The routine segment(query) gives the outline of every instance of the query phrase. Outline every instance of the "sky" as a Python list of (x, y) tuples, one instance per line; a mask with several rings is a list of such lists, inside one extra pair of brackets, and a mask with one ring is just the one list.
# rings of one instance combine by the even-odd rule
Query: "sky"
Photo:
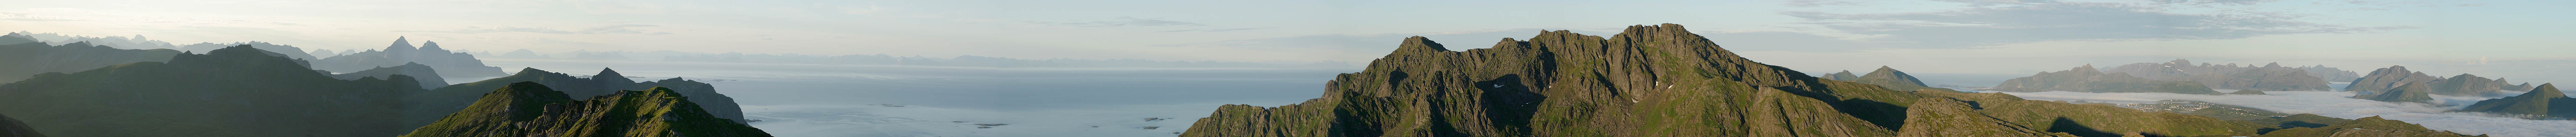
[(2416, 67), (2427, 71), (2474, 72), (2477, 62), (2525, 60), (2576, 60), (2564, 52), (2576, 51), (2576, 27), (2561, 24), (2576, 21), (2571, 1), (2333, 0), (1858, 0), (1562, 2), (1558, 1), (996, 1), (976, 0), (898, 1), (837, 0), (793, 1), (605, 0), (278, 0), (254, 1), (156, 0), (55, 0), (11, 2), (0, 6), (0, 30), (99, 36), (143, 36), (174, 43), (263, 41), (306, 48), (339, 50), (383, 48), (395, 37), (440, 42), (445, 48), (496, 52), (524, 49), (546, 52), (619, 50), (843, 55), (860, 54), (943, 57), (966, 55), (1021, 58), (1128, 59), (1209, 61), (1340, 61), (1360, 63), (1386, 54), (1406, 36), (1424, 36), (1453, 45), (1475, 45), (1506, 38), (1528, 38), (1543, 30), (1566, 30), (1604, 36), (1630, 25), (1681, 24), (1729, 49), (1759, 61), (1816, 73), (1892, 66), (1915, 73), (2026, 74), (2092, 64), (2099, 66), (2184, 59), (2200, 62), (2336, 66), (2363, 72), (2390, 65), (2453, 65), (2457, 68)]

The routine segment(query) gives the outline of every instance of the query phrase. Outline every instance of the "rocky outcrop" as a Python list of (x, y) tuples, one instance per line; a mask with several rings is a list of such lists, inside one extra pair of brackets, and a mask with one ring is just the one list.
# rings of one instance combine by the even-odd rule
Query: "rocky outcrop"
[(2428, 87), (2434, 86), (2420, 85), (2401, 85), (2393, 89), (2387, 91), (2377, 92), (2373, 92), (2369, 94), (2361, 94), (2350, 98), (2373, 100), (2385, 102), (2402, 102), (2429, 103), (2433, 100), (2430, 96), (2429, 92), (2434, 91)]
[(2329, 126), (2319, 127), (2297, 127), (2270, 131), (2258, 137), (2461, 137), (2472, 136), (2446, 131), (2430, 130), (2420, 125), (2394, 120), (2388, 120), (2373, 116), (2343, 122)]
[(1840, 72), (1828, 74), (1819, 78), (1830, 80), (1845, 81), (1852, 81), (1861, 79), (1860, 77), (1849, 71), (1845, 70)]
[(0, 137), (45, 137), (45, 135), (39, 133), (34, 129), (28, 125), (18, 120), (8, 117), (5, 115), (0, 115)]
[(379, 79), (390, 78), (394, 75), (403, 75), (413, 79), (419, 83), (421, 88), (434, 88), (446, 86), (447, 84), (443, 78), (439, 77), (434, 69), (425, 65), (414, 63), (411, 63), (399, 66), (382, 67), (355, 72), (331, 75), (331, 77), (346, 80), (352, 80), (368, 78), (375, 78)]
[(2502, 98), (2479, 101), (2458, 111), (2529, 115), (2546, 117), (2563, 118), (2576, 117), (2576, 98), (2571, 98), (2551, 84), (2543, 84), (2524, 94)]
[(2361, 77), (2359, 74), (2353, 71), (2349, 71), (2331, 67), (2327, 67), (2323, 65), (2319, 65), (2315, 66), (2303, 66), (2298, 68), (2310, 73), (2328, 82), (2349, 82)]
[(566, 137), (597, 136), (658, 137), (765, 137), (770, 135), (759, 129), (737, 122), (732, 119), (718, 118), (702, 109), (683, 95), (668, 88), (654, 88), (643, 91), (620, 91), (610, 94), (594, 96), (584, 100), (573, 100), (563, 92), (557, 91), (536, 82), (516, 82), (486, 94), (464, 110), (448, 115), (434, 123), (410, 132), (404, 137), (455, 137), (468, 136), (491, 137)]
[(2104, 73), (2097, 70), (2091, 65), (2087, 65), (2068, 70), (2053, 72), (2043, 72), (2032, 76), (2007, 80), (2003, 83), (1994, 87), (1990, 90), (2010, 92), (2034, 92), (2057, 91), (2086, 92), (2146, 92), (2192, 94), (2218, 94), (2218, 92), (2197, 82), (2181, 81), (2163, 81), (2151, 80), (2120, 73)]
[(500, 68), (487, 66), (470, 54), (446, 50), (441, 48), (434, 42), (425, 42), (421, 48), (413, 48), (407, 39), (399, 38), (392, 45), (381, 51), (373, 50), (353, 53), (316, 60), (314, 68), (322, 70), (341, 72), (351, 72), (380, 67), (403, 65), (409, 63), (424, 64), (441, 71), (442, 77), (449, 78), (474, 78), (504, 76)]
[(2179, 59), (2165, 63), (2138, 63), (2112, 67), (2103, 73), (2124, 73), (2133, 76), (2151, 80), (2168, 81), (2189, 81), (2201, 83), (2212, 88), (2282, 91), (2326, 91), (2332, 89), (2325, 80), (2312, 72), (2308, 72), (2304, 69), (2285, 67), (2272, 63), (2257, 67), (2253, 66), (2240, 66), (2236, 64), (2214, 65), (2205, 64), (2193, 65), (2187, 60)]
[[(1197, 122), (1180, 136), (1272, 137), (1343, 136), (1894, 136), (1919, 124), (1951, 125), (1950, 120), (1908, 124), (1910, 107), (1923, 98), (1949, 97), (1967, 101), (1972, 111), (1928, 111), (1924, 113), (1972, 113), (1991, 116), (2006, 125), (2032, 128), (2020, 131), (2063, 132), (2078, 135), (2249, 136), (2262, 125), (2225, 121), (2203, 116), (2143, 111), (2104, 105), (2084, 105), (2028, 100), (1997, 93), (1972, 94), (1931, 90), (1893, 91), (1881, 86), (1816, 78), (1802, 73), (1745, 59), (1673, 24), (1651, 26), (1632, 26), (1618, 35), (1604, 37), (1577, 34), (1566, 31), (1547, 31), (1529, 40), (1504, 39), (1491, 48), (1452, 51), (1422, 36), (1405, 39), (1397, 49), (1360, 72), (1343, 74), (1328, 82), (1323, 97), (1296, 104), (1274, 107), (1226, 105)], [(1940, 131), (1918, 131), (1927, 135), (1947, 134), (1951, 131), (1979, 131), (1984, 129), (1947, 129)]]
[(2491, 80), (2469, 74), (2462, 74), (2449, 78), (2435, 77), (2419, 72), (2409, 71), (2405, 66), (2391, 66), (2393, 67), (2379, 69), (2352, 82), (2345, 90), (2368, 94), (2381, 91), (2387, 91), (2399, 85), (2407, 85), (2424, 84), (2430, 86), (2430, 93), (2436, 95), (2463, 96), (2478, 96), (2497, 93), (2514, 89), (2528, 90), (2533, 89), (2527, 84), (2512, 84), (2501, 78)]
[(12, 82), (26, 79), (38, 74), (51, 73), (67, 73), (101, 68), (116, 65), (140, 62), (159, 62), (166, 61), (182, 51), (164, 49), (144, 50), (124, 49), (95, 45), (88, 42), (76, 42), (59, 45), (49, 45), (43, 42), (38, 42), (32, 37), (15, 33), (11, 33), (7, 35), (0, 35), (0, 43), (9, 43), (0, 45), (0, 66), (11, 66), (9, 67), (0, 67), (0, 83)]
[(55, 136), (381, 136), (399, 134), (406, 130), (393, 124), (399, 113), (401, 94), (422, 92), (417, 82), (406, 76), (397, 75), (382, 79), (339, 80), (304, 67), (297, 60), (275, 56), (249, 46), (237, 46), (198, 54), (175, 55), (166, 62), (138, 62), (71, 73), (47, 73), (22, 81), (0, 85), (0, 112), (39, 127), (40, 132)]
[(475, 82), (457, 84), (439, 88), (426, 92), (406, 96), (407, 107), (402, 125), (417, 127), (432, 122), (445, 115), (464, 109), (473, 103), (472, 101), (491, 90), (503, 87), (510, 83), (525, 82), (535, 82), (543, 84), (572, 96), (593, 96), (617, 93), (621, 90), (639, 90), (657, 88), (670, 88), (685, 96), (689, 96), (689, 100), (698, 104), (714, 117), (735, 120), (743, 120), (743, 115), (739, 106), (731, 97), (718, 93), (712, 85), (706, 83), (678, 78), (650, 81), (636, 82), (610, 69), (603, 69), (596, 75), (586, 78), (531, 68), (525, 68), (514, 75)]

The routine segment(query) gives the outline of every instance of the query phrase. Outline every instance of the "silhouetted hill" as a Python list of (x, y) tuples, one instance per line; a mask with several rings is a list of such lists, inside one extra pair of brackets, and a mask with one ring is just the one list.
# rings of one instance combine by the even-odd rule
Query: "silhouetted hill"
[(1859, 80), (1861, 76), (1858, 76), (1847, 70), (1839, 72), (1829, 74), (1819, 77), (1827, 80), (1848, 81)]
[(2462, 96), (2477, 96), (2503, 92), (2507, 90), (2528, 90), (2533, 89), (2527, 84), (2510, 84), (2507, 80), (2500, 78), (2491, 80), (2469, 74), (2462, 74), (2448, 78), (2436, 77), (2427, 75), (2423, 72), (2413, 72), (2402, 66), (2390, 66), (2392, 67), (2374, 70), (2370, 75), (2366, 75), (2353, 81), (2351, 85), (2347, 86), (2346, 90), (2368, 94), (2383, 91), (2387, 91), (2400, 85), (2412, 85), (2421, 84), (2430, 86), (2427, 93), (2437, 95)]
[(42, 42), (37, 42), (28, 36), (15, 33), (0, 36), (0, 43), (9, 43), (0, 45), (0, 66), (12, 66), (10, 67), (0, 67), (0, 83), (12, 82), (26, 79), (37, 74), (63, 72), (73, 72), (100, 68), (115, 65), (142, 62), (157, 62), (169, 60), (171, 57), (182, 53), (181, 51), (164, 49), (144, 50), (124, 49), (94, 45), (87, 42), (75, 42), (57, 46)]
[(0, 115), (0, 137), (45, 137), (45, 135), (39, 133), (28, 125), (16, 119), (11, 118), (4, 115)]
[(534, 82), (516, 82), (485, 94), (478, 100), (464, 109), (411, 132), (405, 137), (520, 136), (561, 136), (565, 137), (596, 136), (653, 137), (765, 137), (770, 135), (759, 129), (728, 119), (718, 118), (704, 110), (687, 96), (668, 88), (653, 88), (643, 91), (624, 90), (609, 94), (593, 96), (585, 100), (573, 100), (565, 93)]
[(404, 75), (409, 76), (420, 83), (422, 88), (436, 88), (448, 85), (443, 78), (439, 77), (434, 69), (428, 66), (415, 63), (408, 63), (404, 65), (388, 67), (382, 67), (355, 72), (331, 75), (332, 77), (347, 80), (353, 80), (372, 77), (381, 79), (388, 78), (392, 75)]
[(395, 75), (385, 79), (339, 80), (305, 67), (297, 60), (276, 56), (248, 46), (238, 46), (198, 54), (179, 54), (164, 62), (138, 62), (71, 73), (51, 73), (38, 75), (25, 81), (0, 85), (0, 112), (22, 120), (48, 135), (61, 136), (381, 136), (401, 134), (404, 129), (393, 124), (399, 115), (400, 102), (399, 95), (422, 91), (417, 82), (406, 76)]

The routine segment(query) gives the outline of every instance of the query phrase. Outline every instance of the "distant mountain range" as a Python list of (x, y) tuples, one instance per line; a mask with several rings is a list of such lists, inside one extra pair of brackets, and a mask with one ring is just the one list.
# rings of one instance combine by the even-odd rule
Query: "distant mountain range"
[[(1371, 63), (1364, 71), (1339, 75), (1327, 83), (1322, 98), (1278, 107), (1224, 105), (1180, 135), (1186, 137), (1280, 136), (1285, 137), (1358, 136), (2258, 136), (2284, 124), (2223, 120), (2205, 116), (2148, 111), (2104, 105), (2088, 105), (2023, 99), (2002, 93), (1967, 93), (1930, 90), (1897, 91), (1883, 86), (1912, 85), (1891, 68), (1883, 68), (1880, 85), (1822, 79), (1782, 67), (1750, 61), (1674, 24), (1630, 26), (1619, 34), (1606, 37), (1576, 34), (1569, 31), (1546, 31), (1528, 40), (1502, 39), (1490, 48), (1454, 51), (1424, 37), (1408, 37), (1395, 51)], [(2089, 78), (2127, 77), (2125, 82), (2186, 84), (2208, 93), (2194, 82), (2149, 82), (2142, 78), (2096, 72), (2088, 66), (2069, 73)]]
[(2035, 92), (2058, 91), (2087, 92), (2148, 92), (2194, 94), (2217, 94), (2220, 93), (2198, 82), (2184, 81), (2167, 81), (2146, 79), (2123, 73), (2105, 73), (2088, 64), (2084, 66), (2073, 68), (2069, 70), (2053, 72), (2043, 72), (2032, 76), (2010, 79), (1988, 90), (2011, 92)]
[[(2339, 81), (2326, 79), (2318, 72), (2309, 72), (2308, 69), (2284, 67), (2276, 63), (2271, 63), (2260, 66), (2239, 66), (2235, 64), (2212, 65), (2208, 63), (2192, 64), (2190, 60), (2177, 59), (2163, 63), (2136, 63), (2107, 68), (2103, 73), (2123, 73), (2133, 76), (2152, 80), (2169, 81), (2189, 81), (2201, 83), (2212, 88), (2277, 91), (2329, 91), (2333, 88), (2327, 86), (2329, 81)], [(2315, 67), (2310, 69), (2335, 69), (2333, 68)]]
[(879, 65), (922, 66), (1002, 67), (1248, 67), (1271, 68), (1350, 68), (1347, 62), (1328, 61), (1304, 62), (1240, 62), (1218, 61), (1172, 61), (1129, 59), (1026, 59), (965, 55), (946, 58), (911, 56), (899, 56), (883, 54), (848, 55), (759, 54), (733, 53), (703, 53), (668, 51), (637, 52), (619, 51), (577, 51), (548, 54), (523, 49), (497, 54), (478, 51), (478, 55), (502, 58), (527, 59), (591, 60), (606, 61), (650, 61), (695, 62), (757, 63)]
[(396, 66), (407, 64), (423, 64), (442, 72), (442, 77), (465, 78), (494, 77), (506, 75), (497, 67), (486, 66), (482, 61), (469, 54), (450, 51), (442, 48), (435, 42), (425, 42), (418, 48), (413, 47), (405, 38), (397, 38), (393, 43), (382, 51), (371, 50), (330, 57), (314, 61), (319, 64), (313, 68), (338, 72), (356, 72), (379, 67)]
[(75, 42), (58, 45), (50, 45), (45, 42), (41, 42), (30, 36), (17, 33), (12, 33), (5, 35), (0, 35), (0, 66), (13, 66), (11, 67), (0, 67), (0, 83), (24, 80), (32, 76), (45, 73), (65, 73), (81, 71), (122, 64), (141, 62), (157, 62), (166, 61), (183, 52), (176, 50), (162, 49), (146, 50), (124, 49), (95, 45), (88, 42)]
[(2458, 111), (2528, 115), (2551, 119), (2561, 119), (2576, 118), (2576, 98), (2570, 98), (2552, 84), (2543, 84), (2526, 93), (2520, 95), (2479, 101)]
[(2393, 90), (2399, 86), (2408, 85), (2421, 85), (2428, 89), (2427, 93), (2437, 95), (2460, 96), (2478, 96), (2509, 91), (2521, 91), (2534, 89), (2528, 83), (2520, 84), (2512, 84), (2504, 78), (2490, 79), (2469, 74), (2462, 74), (2448, 78), (2431, 76), (2424, 73), (2411, 71), (2403, 66), (2390, 66), (2392, 67), (2378, 69), (2351, 82), (2352, 84), (2347, 86), (2346, 90), (2366, 94)]

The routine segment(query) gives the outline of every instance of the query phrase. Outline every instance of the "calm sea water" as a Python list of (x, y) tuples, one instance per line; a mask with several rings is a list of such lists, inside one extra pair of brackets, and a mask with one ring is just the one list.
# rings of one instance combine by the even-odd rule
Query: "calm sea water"
[[(640, 76), (639, 81), (680, 77), (714, 84), (720, 92), (736, 99), (745, 109), (747, 119), (762, 120), (751, 124), (778, 136), (799, 137), (887, 136), (898, 137), (921, 136), (1172, 136), (1223, 104), (1247, 104), (1263, 106), (1286, 105), (1318, 97), (1323, 91), (1322, 84), (1335, 74), (1358, 71), (1353, 69), (1180, 68), (999, 68), (894, 66), (614, 61), (580, 61), (492, 59), (486, 63), (513, 71), (526, 67), (576, 75), (593, 75), (602, 68), (613, 68), (627, 76)], [(451, 78), (452, 82), (471, 82), (488, 78)], [(983, 126), (974, 124), (1008, 124), (996, 126)]]

